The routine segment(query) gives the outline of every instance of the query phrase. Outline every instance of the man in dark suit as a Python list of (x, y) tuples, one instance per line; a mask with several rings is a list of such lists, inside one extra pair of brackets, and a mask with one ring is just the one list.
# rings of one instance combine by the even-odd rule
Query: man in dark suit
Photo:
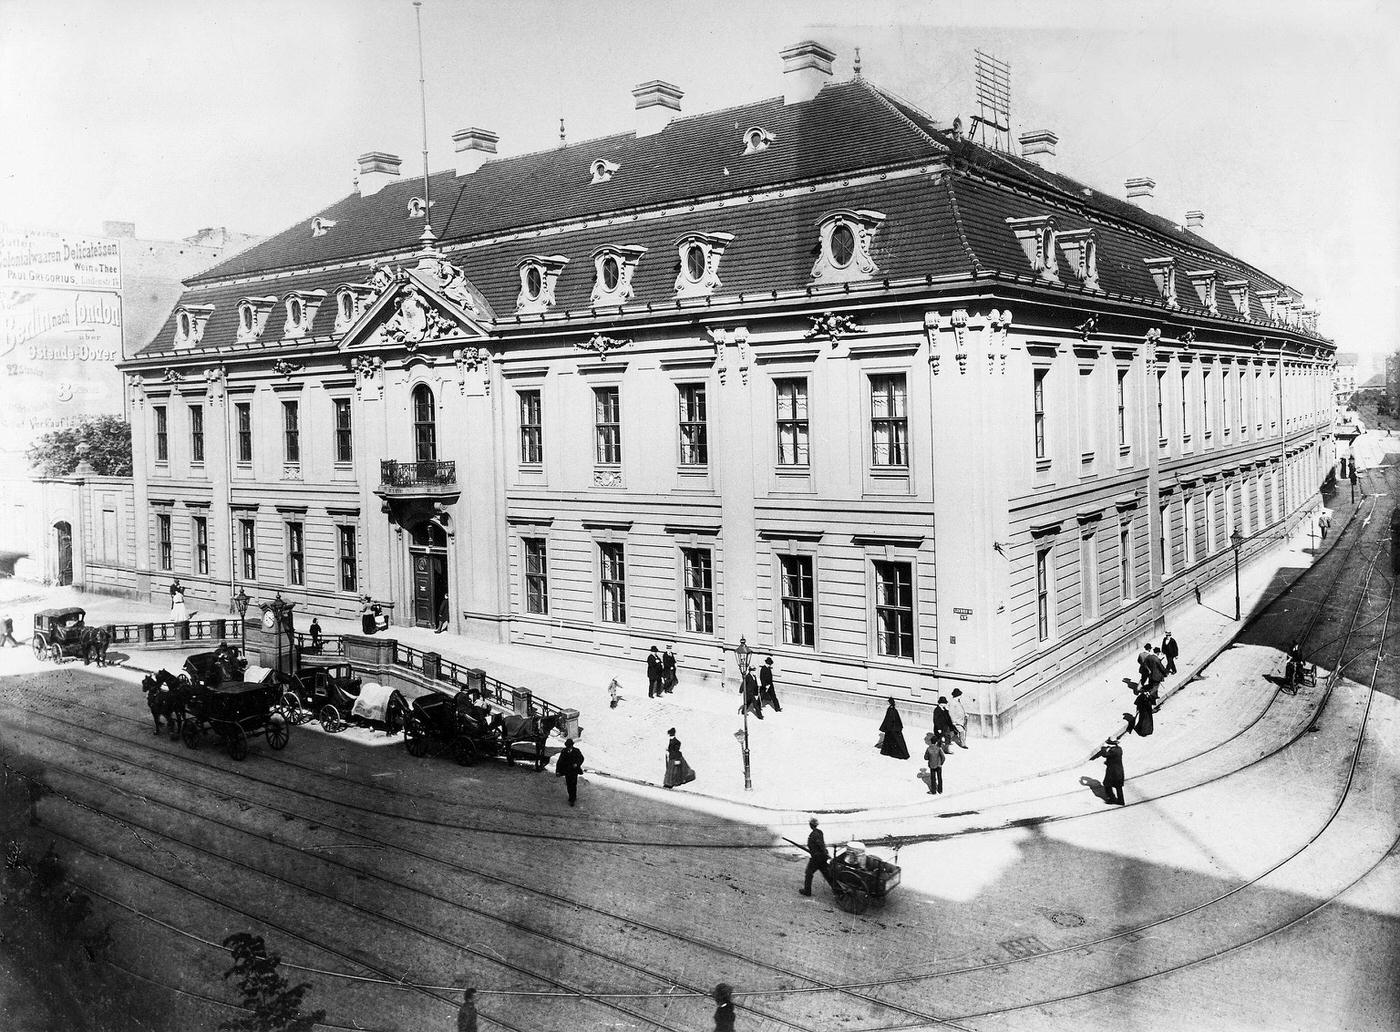
[(662, 662), (657, 647), (653, 645), (650, 650), (647, 661), (648, 691), (649, 697), (656, 697), (662, 694)]
[(581, 772), (584, 760), (583, 754), (575, 746), (572, 738), (566, 738), (565, 746), (558, 756), (556, 762), (556, 774), (564, 778), (568, 794), (569, 806), (576, 805), (578, 778)]
[(810, 818), (809, 823), (810, 830), (807, 847), (809, 859), (806, 867), (804, 885), (799, 892), (804, 896), (812, 896), (811, 886), (814, 873), (820, 872), (835, 893), (836, 889), (829, 868), (829, 855), (823, 833), (816, 818)]
[(1177, 673), (1176, 659), (1179, 653), (1179, 648), (1177, 643), (1169, 630), (1167, 630), (1162, 641), (1161, 650), (1166, 662), (1166, 673), (1171, 676)]
[(661, 658), (661, 682), (662, 692), (671, 693), (678, 682), (677, 664), (672, 645), (668, 644)]
[(781, 712), (782, 708), (777, 697), (772, 670), (773, 662), (772, 657), (767, 657), (764, 663), (759, 669), (760, 699), (759, 709), (761, 714), (763, 705), (771, 705), (776, 712)]
[(947, 707), (947, 700), (946, 696), (939, 696), (933, 712), (933, 726), (934, 734), (940, 743), (952, 741), (956, 736), (955, 726), (950, 712)]
[(1105, 803), (1125, 805), (1123, 790), (1125, 779), (1122, 756), (1122, 750), (1115, 738), (1110, 737), (1090, 759), (1104, 758), (1106, 764), (1103, 785), (1105, 792)]
[(1150, 642), (1145, 642), (1142, 649), (1138, 654), (1137, 658), (1139, 673), (1139, 689), (1146, 688), (1148, 681), (1148, 671), (1149, 663), (1152, 653), (1152, 646)]

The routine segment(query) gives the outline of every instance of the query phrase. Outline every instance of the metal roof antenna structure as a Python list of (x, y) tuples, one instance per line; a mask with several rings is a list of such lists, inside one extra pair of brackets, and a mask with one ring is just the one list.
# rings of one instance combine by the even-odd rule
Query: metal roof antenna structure
[(419, 239), (429, 247), (436, 239), (431, 224), (431, 202), (429, 190), (428, 139), (426, 112), (426, 93), (421, 25), (421, 0), (414, 0), (413, 5), (415, 9), (420, 77), (420, 95), (423, 150), (423, 193), (425, 228)]
[(974, 53), (974, 66), (976, 97), (980, 112), (972, 118), (967, 137), (972, 140), (981, 128), (980, 144), (1004, 152), (1010, 152), (1010, 63), (976, 49)]

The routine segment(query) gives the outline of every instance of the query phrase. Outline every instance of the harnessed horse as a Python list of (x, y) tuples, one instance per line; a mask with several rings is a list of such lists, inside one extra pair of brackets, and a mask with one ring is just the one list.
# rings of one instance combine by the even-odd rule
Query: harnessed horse
[(142, 679), (141, 686), (154, 721), (154, 734), (160, 735), (162, 718), (168, 722), (170, 738), (176, 738), (184, 722), (186, 701), (190, 690), (188, 684), (175, 675), (163, 669), (152, 675), (147, 675)]
[(493, 729), (498, 730), (501, 737), (501, 747), (508, 764), (514, 764), (513, 746), (519, 742), (533, 742), (535, 749), (535, 768), (537, 772), (544, 769), (547, 759), (545, 745), (548, 735), (562, 725), (563, 717), (559, 714), (524, 717), (513, 715), (497, 716), (493, 722)]
[(94, 658), (99, 668), (108, 665), (107, 654), (112, 638), (105, 628), (92, 626), (84, 626), (79, 635), (79, 644), (83, 657), (84, 665), (89, 665)]

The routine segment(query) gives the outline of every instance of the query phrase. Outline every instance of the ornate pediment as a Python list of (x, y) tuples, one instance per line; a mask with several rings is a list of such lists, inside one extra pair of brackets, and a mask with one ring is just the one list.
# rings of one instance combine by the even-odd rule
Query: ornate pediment
[(415, 265), (393, 266), (383, 262), (373, 267), (367, 287), (373, 298), (346, 332), (340, 344), (341, 350), (360, 350), (372, 348), (403, 349), (410, 352), (439, 343), (460, 346), (463, 341), (489, 336), (494, 314), (484, 297), (461, 270), (433, 247), (417, 254)]

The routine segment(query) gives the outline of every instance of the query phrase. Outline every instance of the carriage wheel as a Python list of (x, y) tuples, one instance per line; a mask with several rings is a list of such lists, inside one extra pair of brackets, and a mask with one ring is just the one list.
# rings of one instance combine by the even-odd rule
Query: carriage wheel
[(334, 733), (343, 729), (346, 725), (340, 720), (340, 716), (335, 706), (327, 703), (320, 711), (318, 715), (323, 730), (329, 733)]
[(414, 718), (410, 718), (405, 727), (405, 742), (407, 750), (411, 756), (422, 757), (427, 753), (428, 743), (424, 729), (419, 721)]
[(44, 660), (48, 655), (48, 644), (43, 635), (39, 633), (35, 633), (32, 639), (32, 646), (35, 657), (39, 660)]
[(50, 643), (48, 651), (50, 660), (56, 663), (61, 663), (65, 657), (62, 646), (56, 643)]
[(188, 748), (193, 749), (197, 747), (199, 735), (199, 728), (196, 722), (191, 718), (186, 718), (180, 731), (180, 735), (184, 743)]
[(293, 724), (305, 723), (311, 719), (311, 714), (302, 710), (300, 700), (294, 692), (288, 690), (283, 693), (280, 706), (285, 710)]
[(864, 881), (857, 872), (838, 870), (834, 872), (833, 880), (835, 884), (837, 905), (844, 911), (855, 914), (863, 914), (868, 907), (869, 897)]
[(228, 749), (230, 757), (236, 761), (242, 761), (248, 755), (248, 739), (241, 729), (235, 728), (229, 737)]
[(455, 761), (462, 766), (470, 766), (475, 763), (478, 755), (476, 747), (470, 739), (463, 737), (453, 739), (452, 748), (452, 754)]
[(288, 744), (290, 723), (286, 715), (279, 710), (272, 713), (266, 731), (266, 738), (269, 745), (273, 750), (281, 750)]

